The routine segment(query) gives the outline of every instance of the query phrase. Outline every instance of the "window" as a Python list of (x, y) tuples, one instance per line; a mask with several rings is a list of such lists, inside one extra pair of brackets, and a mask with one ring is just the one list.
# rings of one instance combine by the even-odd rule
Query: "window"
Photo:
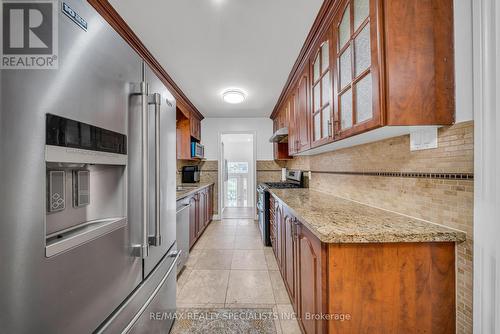
[(248, 204), (248, 189), (249, 167), (248, 162), (228, 162), (227, 171), (228, 177), (226, 193), (226, 207), (246, 207)]
[(248, 162), (228, 162), (228, 172), (229, 174), (233, 174), (248, 173)]

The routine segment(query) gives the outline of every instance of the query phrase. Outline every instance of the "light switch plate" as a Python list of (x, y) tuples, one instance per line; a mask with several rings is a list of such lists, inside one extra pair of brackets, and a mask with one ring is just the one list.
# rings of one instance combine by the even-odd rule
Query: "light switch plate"
[(429, 149), (438, 148), (438, 137), (437, 139), (438, 127), (431, 127), (429, 128), (415, 130), (410, 132), (410, 150), (412, 151)]

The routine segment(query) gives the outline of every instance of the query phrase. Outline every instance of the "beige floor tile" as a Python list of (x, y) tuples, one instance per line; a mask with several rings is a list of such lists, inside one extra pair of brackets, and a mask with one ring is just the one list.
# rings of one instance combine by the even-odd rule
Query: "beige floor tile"
[(229, 308), (268, 308), (272, 309), (277, 305), (275, 304), (261, 304), (241, 303), (235, 303), (229, 304), (231, 303), (226, 303), (224, 307)]
[(230, 250), (208, 249), (203, 249), (205, 250), (200, 250), (200, 254), (198, 255), (198, 259), (195, 266), (195, 269), (218, 270), (231, 269), (231, 265), (233, 256), (233, 250), (229, 249)]
[(224, 303), (225, 301), (226, 290), (228, 285), (229, 274), (229, 270), (198, 270), (194, 269), (189, 276), (189, 277), (178, 295), (178, 304), (191, 304)]
[(280, 320), (278, 316), (278, 311), (276, 303), (273, 307), (273, 312), (275, 317), (274, 320), (276, 331), (277, 334), (286, 334), (282, 332)]
[(192, 270), (195, 266), (199, 256), (201, 253), (201, 249), (198, 249), (194, 247), (189, 252), (189, 254), (188, 259), (186, 263), (186, 268), (191, 268)]
[(265, 252), (265, 256), (268, 270), (271, 271), (279, 271), (279, 269), (274, 253), (269, 254), (268, 252)]
[(264, 249), (264, 251), (266, 255), (269, 254), (274, 254), (272, 247), (265, 246)]
[(177, 293), (178, 295), (180, 291), (187, 281), (192, 271), (192, 270), (186, 267), (177, 278)]
[(301, 334), (301, 331), (291, 304), (282, 305), (284, 304), (278, 304), (277, 307), (278, 315), (280, 320), (281, 328), (283, 333), (292, 334)]
[(237, 227), (235, 226), (217, 226), (215, 227), (210, 229), (208, 228), (205, 230), (204, 235), (211, 237), (211, 236), (222, 235), (235, 235), (237, 231)]
[(192, 248), (191, 251), (195, 250), (199, 250), (203, 249), (204, 243), (204, 239), (200, 239), (202, 238), (198, 239)]
[(238, 227), (236, 222), (213, 222), (208, 226), (207, 225), (206, 231), (216, 229), (235, 229)]
[(235, 241), (235, 249), (263, 249), (264, 247), (263, 243), (261, 239), (258, 235), (254, 236), (241, 236), (237, 235)]
[(232, 226), (236, 226), (238, 223), (238, 219), (224, 219), (219, 222), (220, 225)]
[(220, 303), (208, 303), (204, 304), (196, 303), (177, 303), (177, 308), (224, 308), (225, 306), (224, 304)]
[(209, 236), (204, 239), (202, 245), (199, 247), (202, 249), (232, 249), (234, 248), (235, 240), (235, 236), (233, 235), (211, 235), (213, 236)]
[(231, 266), (231, 270), (267, 270), (267, 265), (264, 254), (263, 250), (234, 250)]
[(239, 226), (235, 233), (235, 235), (238, 237), (256, 237), (260, 238), (260, 232), (258, 229), (254, 228), (250, 228)]
[(268, 271), (265, 271), (231, 270), (226, 300), (226, 304), (242, 303), (267, 304), (275, 303), (271, 284)]
[(238, 222), (238, 226), (258, 226), (258, 224), (255, 220), (251, 219), (239, 219)]
[(290, 300), (284, 283), (280, 273), (279, 271), (269, 271), (269, 275), (272, 283), (274, 297), (277, 304), (289, 304)]

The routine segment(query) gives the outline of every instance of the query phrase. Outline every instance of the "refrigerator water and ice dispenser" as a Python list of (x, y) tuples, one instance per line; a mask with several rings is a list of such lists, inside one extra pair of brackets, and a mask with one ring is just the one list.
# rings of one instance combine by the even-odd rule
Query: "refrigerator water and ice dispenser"
[(123, 226), (127, 223), (126, 190), (127, 139), (125, 135), (73, 120), (50, 114), (46, 114), (46, 160), (47, 180), (46, 201), (47, 207), (45, 220), (46, 242), (46, 256), (50, 257), (78, 246), (83, 243)]

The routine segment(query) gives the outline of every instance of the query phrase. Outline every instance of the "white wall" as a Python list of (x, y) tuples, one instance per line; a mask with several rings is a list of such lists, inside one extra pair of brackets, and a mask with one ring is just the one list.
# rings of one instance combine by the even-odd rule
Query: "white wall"
[(455, 58), (455, 91), (456, 113), (456, 123), (467, 121), (473, 119), (473, 55), (472, 32), (472, 0), (454, 0), (454, 36)]
[(219, 134), (226, 132), (236, 132), (240, 131), (245, 132), (252, 131), (256, 131), (256, 143), (257, 149), (256, 156), (257, 160), (273, 160), (273, 144), (269, 142), (269, 138), (272, 136), (273, 130), (272, 120), (268, 118), (206, 118), (201, 122), (202, 130), (202, 136), (201, 141), (205, 146), (205, 158), (208, 160), (218, 160), (218, 149)]

